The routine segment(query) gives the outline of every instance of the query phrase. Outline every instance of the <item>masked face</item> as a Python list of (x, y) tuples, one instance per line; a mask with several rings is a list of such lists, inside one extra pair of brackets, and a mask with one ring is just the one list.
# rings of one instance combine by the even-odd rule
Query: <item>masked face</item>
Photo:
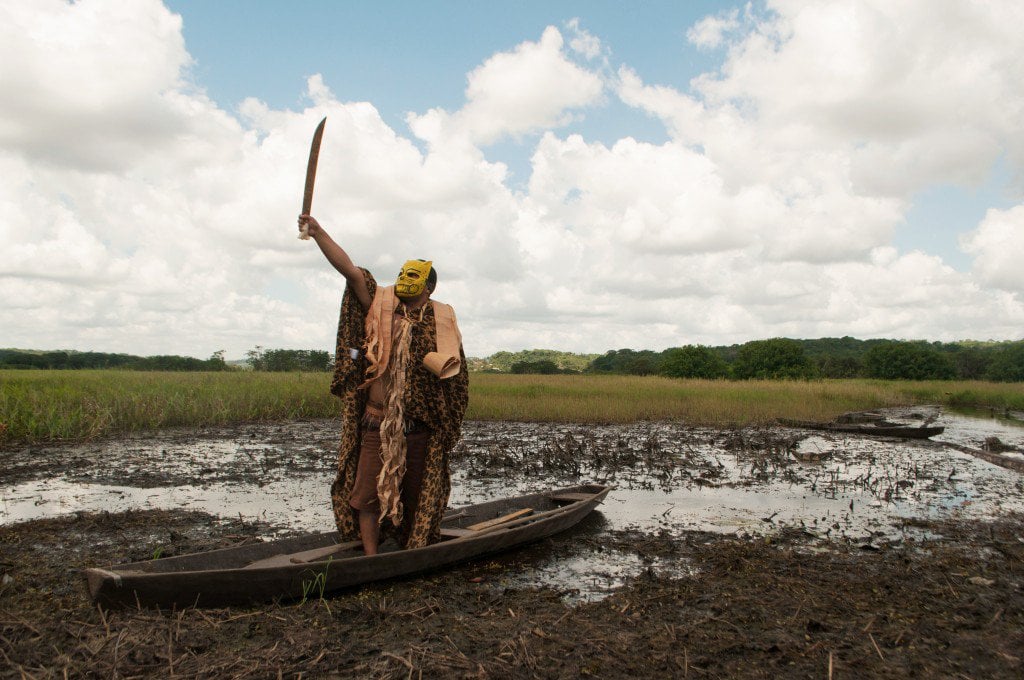
[(425, 262), (417, 260), (410, 260), (404, 264), (399, 274), (395, 287), (396, 294), (399, 298), (406, 299), (417, 297), (425, 290), (432, 265), (430, 261)]

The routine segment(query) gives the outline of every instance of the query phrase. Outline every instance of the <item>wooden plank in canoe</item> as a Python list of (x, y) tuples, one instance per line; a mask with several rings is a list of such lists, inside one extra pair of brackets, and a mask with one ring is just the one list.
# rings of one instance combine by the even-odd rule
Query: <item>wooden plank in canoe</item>
[(337, 553), (362, 547), (362, 541), (350, 541), (315, 549), (289, 554), (280, 554), (252, 562), (242, 568), (247, 569), (277, 567), (321, 561)]
[(452, 527), (442, 527), (440, 532), (442, 537), (451, 538), (457, 538), (478, 533), (471, 529)]
[(467, 528), (474, 531), (478, 531), (509, 522), (534, 512), (532, 508), (523, 508), (521, 509), (493, 519), (481, 522), (468, 526)]
[(574, 502), (588, 500), (592, 498), (592, 494), (573, 492), (568, 492), (564, 493), (558, 493), (550, 495), (551, 500), (558, 502)]

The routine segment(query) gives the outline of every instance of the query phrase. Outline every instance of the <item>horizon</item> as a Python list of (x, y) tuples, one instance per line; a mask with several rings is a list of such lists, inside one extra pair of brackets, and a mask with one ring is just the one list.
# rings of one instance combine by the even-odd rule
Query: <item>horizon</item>
[[(776, 339), (786, 339), (798, 342), (813, 342), (825, 340), (840, 340), (848, 338), (858, 342), (893, 342), (959, 345), (994, 345), (1024, 342), (1024, 337), (1004, 340), (994, 340), (962, 339), (950, 341), (931, 340), (920, 338), (903, 339), (899, 338), (858, 338), (851, 336), (825, 336), (816, 338), (788, 338), (784, 337), (758, 338), (728, 345), (707, 345), (691, 344), (712, 349), (727, 349), (741, 346), (750, 343)], [(541, 347), (528, 348), (516, 350), (506, 350), (500, 349), (487, 355), (466, 355), (467, 360), (487, 360), (500, 353), (519, 354), (534, 352), (549, 352), (583, 357), (588, 356), (600, 357), (610, 353), (623, 351), (663, 353), (669, 350), (687, 346), (683, 344), (657, 349), (620, 347), (597, 352), (578, 352)], [(145, 358), (155, 356), (176, 356), (203, 360), (203, 357), (190, 354), (135, 354), (131, 352), (112, 352), (100, 350), (81, 350), (65, 348), (51, 349), (34, 349), (11, 347), (0, 347), (0, 351), (10, 351), (32, 353), (64, 352), (71, 353), (123, 354)], [(324, 351), (333, 356), (335, 349), (299, 348), (282, 348), (257, 345), (250, 349), (258, 347), (264, 350), (297, 350)], [(225, 357), (224, 362), (229, 363), (249, 362), (246, 357), (234, 358)]]

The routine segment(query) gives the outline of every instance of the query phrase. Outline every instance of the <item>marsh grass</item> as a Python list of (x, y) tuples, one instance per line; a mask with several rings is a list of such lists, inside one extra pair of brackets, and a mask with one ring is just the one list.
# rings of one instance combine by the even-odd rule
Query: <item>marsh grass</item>
[[(592, 423), (623, 423), (647, 420), (677, 420), (688, 424), (725, 427), (768, 423), (778, 417), (824, 421), (844, 412), (903, 405), (933, 403), (954, 406), (975, 406), (1024, 411), (1024, 385), (975, 382), (916, 382), (856, 380), (823, 381), (711, 381), (625, 376), (472, 374), (468, 419)], [(0, 371), (0, 443), (82, 440), (174, 426), (194, 426), (336, 417), (339, 411), (338, 401), (329, 393), (329, 373), (271, 373), (236, 372), (180, 373), (107, 370), (50, 371)]]
[(655, 377), (613, 376), (530, 376), (481, 374), (473, 377), (470, 418), (485, 420), (554, 421), (600, 423), (619, 423), (643, 420), (679, 420), (693, 425), (736, 426), (767, 423), (779, 417), (802, 419), (827, 419), (844, 412), (906, 404), (906, 396), (896, 390), (896, 383), (871, 383), (864, 381), (759, 381), (683, 380)]
[(330, 417), (338, 414), (338, 402), (328, 391), (330, 376), (322, 373), (191, 372), (187, 373), (123, 371), (117, 370), (33, 371), (0, 371), (0, 441), (27, 441), (84, 440), (114, 434), (180, 426), (221, 425), (232, 423)]

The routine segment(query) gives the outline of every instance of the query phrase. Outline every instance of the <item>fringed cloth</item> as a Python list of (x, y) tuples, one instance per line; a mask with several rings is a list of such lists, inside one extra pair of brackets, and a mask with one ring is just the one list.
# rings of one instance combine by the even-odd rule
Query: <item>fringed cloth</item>
[[(384, 376), (384, 417), (380, 427), (383, 466), (377, 480), (378, 498), (381, 504), (380, 523), (389, 518), (395, 527), (401, 526), (403, 515), (401, 491), (406, 468), (406, 456), (407, 452), (405, 432), (406, 426), (404, 402), (413, 322), (407, 315), (402, 315), (394, 325), (392, 355)], [(426, 305), (419, 310), (419, 321), (422, 322)]]

